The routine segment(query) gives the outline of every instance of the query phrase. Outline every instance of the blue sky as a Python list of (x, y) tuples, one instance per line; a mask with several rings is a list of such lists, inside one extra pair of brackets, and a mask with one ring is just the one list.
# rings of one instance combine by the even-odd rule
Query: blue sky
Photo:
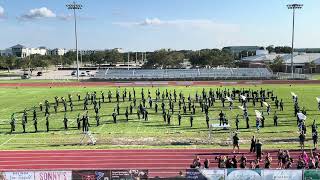
[[(296, 47), (320, 47), (320, 25), (319, 21), (320, 13), (319, 9), (320, 5), (320, 0), (188, 0), (78, 0), (84, 7), (78, 13), (79, 49), (106, 49), (119, 47), (125, 50), (136, 51), (154, 50), (162, 48), (183, 49), (219, 48), (224, 46), (237, 45), (291, 45), (292, 12), (285, 7), (289, 3), (303, 3), (305, 7), (297, 12), (296, 21)], [(64, 5), (73, 1), (59, 0), (0, 0), (0, 50), (19, 43), (31, 47), (45, 46), (51, 48), (57, 47), (66, 48), (74, 48), (74, 36), (72, 14)]]

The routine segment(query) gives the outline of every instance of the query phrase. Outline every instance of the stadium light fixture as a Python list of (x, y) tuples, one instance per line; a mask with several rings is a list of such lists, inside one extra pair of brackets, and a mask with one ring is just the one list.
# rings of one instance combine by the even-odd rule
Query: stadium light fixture
[(295, 10), (297, 9), (301, 9), (303, 6), (303, 4), (288, 4), (287, 7), (288, 9), (292, 9), (293, 15), (292, 33), (292, 40), (291, 49), (292, 47), (291, 52), (291, 69), (292, 79), (294, 75), (293, 59), (294, 47), (294, 40), (295, 24)]
[(74, 20), (74, 26), (75, 36), (76, 52), (76, 56), (77, 72), (77, 80), (79, 80), (79, 62), (78, 47), (77, 30), (77, 25), (76, 10), (78, 10), (82, 9), (82, 5), (80, 4), (76, 4), (78, 3), (74, 2), (71, 4), (67, 4), (66, 6), (69, 10), (73, 10)]

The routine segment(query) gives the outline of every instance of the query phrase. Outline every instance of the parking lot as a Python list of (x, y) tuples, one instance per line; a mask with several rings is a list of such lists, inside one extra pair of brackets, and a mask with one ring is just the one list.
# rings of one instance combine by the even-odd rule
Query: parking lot
[[(53, 80), (68, 80), (77, 79), (76, 74), (73, 76), (70, 74), (74, 71), (72, 70), (49, 70), (45, 71), (42, 71), (42, 75), (41, 76), (37, 76), (37, 72), (39, 71), (33, 71), (31, 77), (31, 79), (42, 80), (48, 79)], [(15, 70), (13, 73), (21, 76), (7, 76), (0, 77), (0, 80), (6, 80), (21, 79), (21, 77), (24, 73), (22, 70)], [(89, 79), (90, 77), (90, 75), (86, 74), (83, 73), (86, 71), (80, 71), (80, 79)], [(96, 71), (90, 71), (93, 77), (95, 75)]]

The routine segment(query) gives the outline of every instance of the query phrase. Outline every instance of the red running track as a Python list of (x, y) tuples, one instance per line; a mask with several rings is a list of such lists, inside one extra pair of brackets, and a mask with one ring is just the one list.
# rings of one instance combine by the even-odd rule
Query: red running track
[[(0, 151), (0, 171), (36, 170), (80, 170), (103, 169), (149, 169), (149, 177), (153, 177), (157, 176), (164, 177), (172, 177), (177, 175), (179, 171), (184, 171), (189, 168), (192, 161), (196, 155), (200, 156), (202, 163), (206, 157), (209, 159), (211, 163), (210, 167), (217, 168), (217, 163), (213, 158), (220, 154), (233, 156), (232, 150), (228, 149), (160, 149), (140, 150), (136, 150), (131, 150), (50, 150), (28, 151)], [(276, 150), (268, 150), (273, 158), (272, 167), (277, 168), (277, 154)], [(255, 154), (250, 153), (246, 150), (242, 150), (238, 155), (239, 159), (242, 153), (244, 153), (250, 161), (255, 159)], [(291, 155), (294, 159), (298, 158), (300, 151), (291, 151)]]

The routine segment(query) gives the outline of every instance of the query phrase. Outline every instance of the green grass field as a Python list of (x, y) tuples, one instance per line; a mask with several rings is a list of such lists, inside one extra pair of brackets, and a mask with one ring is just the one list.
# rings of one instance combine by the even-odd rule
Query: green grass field
[[(94, 112), (92, 105), (88, 106), (91, 126), (90, 130), (98, 140), (96, 146), (79, 145), (82, 134), (76, 127), (76, 118), (78, 113), (83, 113), (83, 102), (76, 101), (76, 94), (80, 93), (83, 97), (86, 92), (90, 92), (97, 91), (98, 97), (100, 97), (100, 91), (104, 91), (106, 98), (108, 90), (112, 90), (114, 97), (117, 88), (109, 87), (54, 87), (50, 88), (0, 88), (0, 149), (80, 149), (85, 148), (89, 149), (116, 148), (202, 148), (231, 148), (230, 133), (234, 131), (236, 114), (242, 115), (242, 110), (236, 107), (240, 104), (235, 100), (234, 110), (230, 111), (226, 102), (226, 108), (222, 108), (219, 100), (215, 103), (214, 108), (210, 108), (209, 117), (217, 119), (220, 110), (223, 110), (226, 114), (232, 127), (230, 130), (215, 130), (209, 140), (208, 135), (208, 129), (206, 128), (205, 115), (202, 113), (198, 103), (196, 103), (197, 108), (193, 128), (190, 128), (189, 118), (189, 114), (182, 116), (182, 125), (178, 127), (177, 112), (172, 117), (170, 126), (164, 123), (161, 112), (161, 106), (159, 102), (159, 111), (156, 115), (153, 108), (149, 110), (149, 121), (139, 120), (138, 121), (135, 108), (132, 115), (129, 115), (129, 122), (127, 123), (124, 116), (125, 108), (130, 105), (130, 101), (120, 102), (120, 116), (118, 116), (118, 123), (114, 124), (111, 115), (116, 104), (113, 96), (113, 103), (103, 103), (100, 112), (101, 119), (99, 128), (95, 126)], [(240, 118), (240, 126), (239, 135), (241, 142), (241, 147), (248, 147), (250, 144), (250, 139), (254, 134), (263, 142), (265, 148), (299, 148), (298, 137), (298, 131), (296, 123), (296, 117), (293, 116), (293, 107), (292, 98), (289, 92), (295, 92), (299, 97), (299, 106), (307, 108), (307, 147), (312, 147), (311, 134), (311, 125), (314, 118), (319, 122), (320, 113), (315, 97), (320, 96), (320, 85), (272, 85), (254, 86), (249, 85), (247, 86), (235, 86), (235, 88), (258, 89), (262, 88), (273, 90), (279, 99), (283, 98), (285, 111), (283, 112), (278, 111), (279, 119), (279, 124), (277, 128), (273, 126), (273, 109), (271, 115), (266, 116), (265, 127), (257, 132), (255, 126), (255, 112), (251, 102), (249, 101), (250, 129), (245, 129), (245, 120)], [(46, 100), (53, 103), (55, 96), (67, 98), (69, 93), (73, 95), (73, 98), (75, 107), (73, 112), (68, 111), (67, 116), (69, 120), (69, 130), (65, 131), (63, 125), (63, 120), (62, 103), (59, 107), (59, 111), (56, 115), (53, 111), (53, 105), (51, 105), (50, 126), (50, 133), (45, 132), (45, 118), (43, 112), (38, 112), (38, 133), (34, 133), (34, 127), (32, 121), (32, 113), (30, 110), (27, 127), (27, 133), (22, 134), (21, 117), (22, 113), (17, 113), (16, 117), (17, 121), (16, 132), (11, 134), (9, 125), (10, 117), (13, 112), (21, 112), (26, 108), (31, 108)], [(217, 88), (227, 88), (232, 89), (232, 86), (219, 87), (217, 86), (203, 87), (159, 87), (160, 91), (171, 90), (176, 89), (178, 94), (181, 90), (186, 98), (190, 93), (193, 98), (196, 91), (200, 94), (204, 87), (208, 92), (211, 87), (214, 91)], [(141, 87), (135, 87), (138, 100), (137, 105), (139, 104)], [(153, 98), (157, 87), (149, 87)], [(265, 107), (261, 108), (258, 102), (256, 110), (261, 110), (266, 111)], [(147, 94), (148, 87), (144, 87), (145, 94)], [(218, 120), (213, 120), (209, 123), (218, 123)], [(131, 91), (133, 87), (127, 87), (127, 91)], [(178, 108), (178, 102), (175, 105), (175, 112)], [(273, 101), (270, 106), (274, 107)]]
[(312, 79), (315, 80), (320, 80), (320, 74), (312, 74)]

